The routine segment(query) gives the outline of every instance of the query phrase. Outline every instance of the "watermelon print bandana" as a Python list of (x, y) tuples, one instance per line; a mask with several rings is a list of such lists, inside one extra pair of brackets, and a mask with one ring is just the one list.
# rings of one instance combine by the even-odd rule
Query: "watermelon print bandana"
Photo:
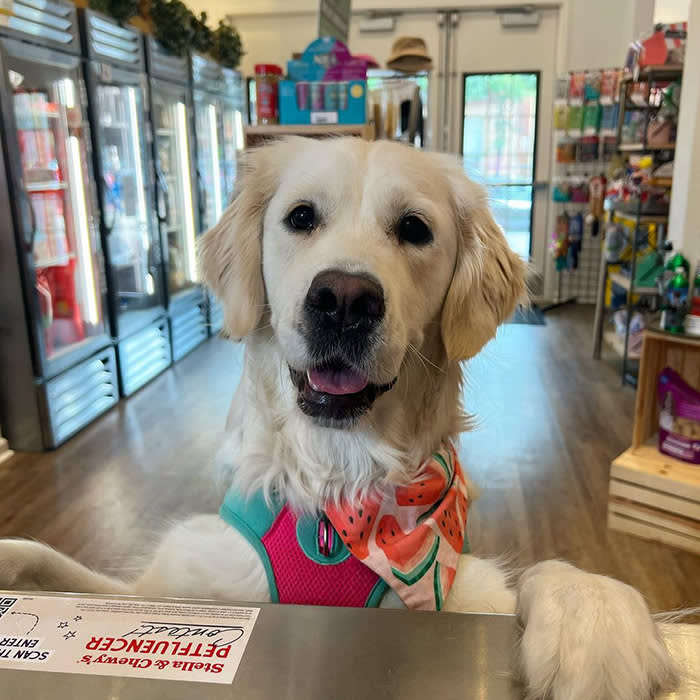
[(458, 560), (464, 544), (468, 504), (466, 480), (453, 445), (447, 444), (422, 464), (417, 477), (408, 485), (397, 487), (391, 496), (359, 503), (346, 503), (326, 509), (326, 515), (351, 553), (377, 574), (397, 593), (409, 609), (441, 610), (454, 580)]

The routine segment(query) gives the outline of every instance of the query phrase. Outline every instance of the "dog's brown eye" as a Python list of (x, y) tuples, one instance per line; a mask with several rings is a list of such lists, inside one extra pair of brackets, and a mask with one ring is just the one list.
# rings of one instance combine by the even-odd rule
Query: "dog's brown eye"
[(289, 213), (287, 220), (291, 228), (298, 231), (309, 231), (315, 226), (315, 213), (313, 207), (310, 205), (304, 204), (296, 207)]
[(400, 221), (398, 227), (398, 233), (400, 241), (419, 246), (425, 245), (429, 243), (433, 240), (433, 235), (428, 225), (418, 216), (409, 214), (403, 217)]

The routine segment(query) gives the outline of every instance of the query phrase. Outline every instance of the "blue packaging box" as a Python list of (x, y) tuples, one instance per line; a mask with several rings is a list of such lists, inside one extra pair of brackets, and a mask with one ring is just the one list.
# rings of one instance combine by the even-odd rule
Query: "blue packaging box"
[(366, 100), (367, 86), (364, 80), (299, 82), (284, 80), (279, 83), (279, 123), (285, 125), (312, 124), (340, 124), (347, 125), (364, 124), (366, 120)]

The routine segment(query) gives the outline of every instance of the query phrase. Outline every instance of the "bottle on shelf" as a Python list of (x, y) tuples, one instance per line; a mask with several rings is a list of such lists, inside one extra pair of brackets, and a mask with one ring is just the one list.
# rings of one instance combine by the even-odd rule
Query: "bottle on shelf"
[(689, 312), (685, 319), (685, 332), (691, 335), (700, 336), (700, 263), (697, 263), (695, 277), (693, 282), (693, 286)]
[(665, 286), (665, 295), (664, 306), (661, 317), (661, 326), (664, 330), (676, 333), (684, 333), (684, 323), (688, 308), (689, 279), (686, 266), (680, 263), (676, 268), (674, 274)]

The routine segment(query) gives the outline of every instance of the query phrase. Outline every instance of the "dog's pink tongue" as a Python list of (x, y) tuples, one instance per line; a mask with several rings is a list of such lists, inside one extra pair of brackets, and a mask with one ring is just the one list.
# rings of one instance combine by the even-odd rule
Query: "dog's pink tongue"
[(307, 374), (308, 380), (311, 386), (315, 391), (335, 395), (344, 395), (357, 393), (365, 389), (368, 384), (368, 379), (366, 376), (348, 369), (338, 370), (332, 370), (310, 369)]

